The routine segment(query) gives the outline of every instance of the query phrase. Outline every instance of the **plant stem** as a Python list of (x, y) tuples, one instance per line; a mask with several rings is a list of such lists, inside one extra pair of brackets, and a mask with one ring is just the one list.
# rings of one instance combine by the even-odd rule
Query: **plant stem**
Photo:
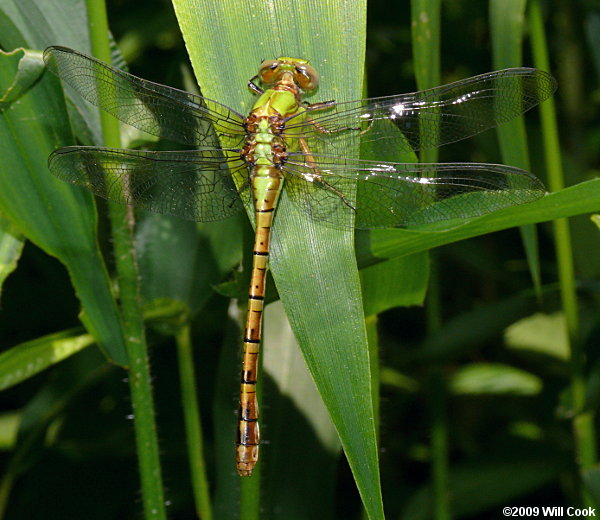
[[(575, 278), (569, 225), (567, 219), (560, 219), (553, 222), (562, 305), (565, 318), (570, 349), (572, 402), (573, 410), (573, 429), (575, 441), (576, 459), (581, 471), (591, 468), (595, 465), (597, 458), (595, 439), (594, 417), (592, 411), (584, 411), (586, 394), (585, 357), (580, 336), (579, 314), (575, 286)], [(560, 191), (564, 185), (564, 180), (556, 120), (555, 104), (552, 98), (540, 105), (546, 169), (548, 173), (548, 184), (551, 191)], [(541, 8), (539, 0), (532, 0), (529, 5), (529, 13), (534, 61), (537, 67), (543, 70), (550, 70)], [(582, 497), (585, 505), (594, 505), (588, 490), (582, 490)]]
[(194, 369), (194, 362), (191, 342), (189, 321), (180, 327), (176, 335), (181, 391), (188, 449), (188, 457), (197, 517), (203, 520), (212, 520), (212, 508), (210, 500), (208, 482), (206, 472), (205, 460), (203, 454), (203, 442), (199, 407), (196, 388), (196, 379)]
[[(134, 220), (132, 207), (113, 204), (109, 204), (109, 211), (117, 274), (119, 279), (120, 299), (124, 336), (129, 362), (129, 382), (133, 411), (137, 450), (144, 509), (146, 519), (166, 519), (166, 514), (153, 402), (150, 373), (138, 281), (139, 279), (133, 239)], [(86, 0), (93, 55), (106, 62), (111, 61), (106, 10), (104, 0)], [(120, 147), (120, 134), (118, 121), (105, 112), (101, 111), (101, 123), (105, 146)]]
[[(452, 517), (449, 499), (449, 473), (448, 450), (448, 417), (446, 412), (447, 392), (445, 377), (441, 367), (433, 367), (427, 378), (428, 385), (429, 407), (431, 423), (431, 459), (432, 485), (434, 500), (434, 520), (448, 520)], [(429, 288), (426, 303), (427, 322), (428, 336), (441, 327), (441, 304), (439, 274), (437, 263), (437, 256), (434, 251), (432, 257)]]

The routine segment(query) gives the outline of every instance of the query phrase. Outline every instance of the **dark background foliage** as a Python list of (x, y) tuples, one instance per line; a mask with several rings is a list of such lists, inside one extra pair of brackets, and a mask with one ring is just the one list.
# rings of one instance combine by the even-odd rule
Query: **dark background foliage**
[[(475, 519), (496, 518), (500, 505), (576, 505), (579, 496), (568, 402), (568, 363), (547, 353), (505, 348), (504, 327), (536, 312), (554, 313), (560, 309), (551, 226), (539, 226), (543, 300), (536, 301), (518, 230), (513, 229), (445, 246), (435, 252), (434, 265), (441, 323), (434, 331), (428, 325), (429, 306), (389, 310), (381, 315), (379, 325), (382, 363), (381, 462), (384, 501), (389, 518), (419, 518), (420, 495), (430, 482), (431, 405), (440, 380), (449, 383), (462, 367), (483, 363), (514, 366), (543, 384), (540, 389), (526, 394), (518, 384), (504, 392), (448, 391), (445, 406), (454, 492), (469, 503), (457, 507), (457, 517)], [(23, 471), (12, 492), (6, 519), (135, 518), (139, 511), (138, 484), (127, 388), (121, 370), (105, 365), (96, 349), (88, 349), (26, 382), (0, 394), (0, 409), (7, 412), (26, 408), (29, 415), (43, 410), (56, 420), (60, 436), (54, 443), (52, 428), (39, 432), (24, 430), (34, 446), (19, 463)], [(597, 176), (600, 163), (599, 86), (600, 70), (600, 2), (557, 0), (548, 2), (547, 32), (553, 69), (560, 86), (557, 96), (561, 129), (561, 144), (569, 185)], [(0, 348), (5, 349), (23, 341), (78, 325), (79, 305), (62, 264), (28, 243), (16, 270), (4, 284), (0, 314)], [(179, 88), (189, 88), (184, 78), (193, 77), (171, 4), (165, 0), (130, 1), (109, 0), (109, 22), (116, 41), (133, 74)], [(192, 508), (178, 387), (170, 382), (178, 367), (170, 339), (151, 330), (151, 359), (170, 518), (191, 518)], [(369, 97), (416, 90), (412, 68), (409, 1), (369, 3), (366, 65)], [(441, 60), (443, 83), (492, 70), (487, 2), (471, 0), (443, 4)], [(588, 367), (593, 377), (600, 331), (598, 281), (600, 260), (598, 229), (584, 216), (571, 219), (584, 341), (588, 352)], [(213, 464), (212, 406), (220, 345), (224, 339), (228, 299), (215, 293), (194, 324), (194, 336), (215, 347), (197, 353), (208, 464)], [(490, 132), (441, 152), (440, 160), (500, 161), (495, 135)], [(336, 490), (330, 518), (359, 517), (360, 501), (342, 456), (338, 465)], [(543, 177), (538, 115), (527, 115), (533, 171)], [(10, 461), (9, 439), (0, 453), (0, 468)], [(227, 81), (227, 69), (236, 63), (223, 63), (223, 81)], [(48, 409), (52, 394), (64, 397)], [(531, 54), (525, 50), (524, 65), (531, 65)], [(237, 366), (230, 366), (231, 378), (237, 378)], [(236, 397), (231, 395), (231, 411), (235, 411)]]

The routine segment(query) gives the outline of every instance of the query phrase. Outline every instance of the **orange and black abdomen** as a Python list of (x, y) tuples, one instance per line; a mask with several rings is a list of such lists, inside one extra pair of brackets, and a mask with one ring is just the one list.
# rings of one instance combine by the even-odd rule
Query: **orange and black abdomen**
[(264, 304), (266, 275), (268, 263), (271, 227), (283, 181), (277, 168), (273, 166), (259, 167), (261, 175), (254, 175), (252, 188), (255, 202), (256, 223), (252, 273), (248, 298), (248, 306), (244, 336), (238, 431), (236, 453), (237, 472), (242, 476), (250, 476), (257, 461), (260, 440), (258, 420), (259, 415), (256, 385), (258, 374), (258, 358), (261, 338), (262, 318)]

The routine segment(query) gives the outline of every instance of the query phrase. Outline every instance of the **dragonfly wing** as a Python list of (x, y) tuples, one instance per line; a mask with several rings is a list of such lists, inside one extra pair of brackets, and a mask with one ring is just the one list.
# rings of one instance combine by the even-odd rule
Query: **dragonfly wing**
[[(242, 124), (242, 116), (221, 104), (183, 91), (142, 79), (110, 66), (103, 62), (68, 48), (55, 46), (47, 48), (44, 53), (44, 60), (49, 70), (58, 76), (86, 100), (108, 112), (121, 121), (148, 133), (184, 144), (196, 146), (219, 147), (218, 135), (222, 135), (230, 138), (237, 138), (238, 144), (245, 133)], [(227, 146), (234, 146), (228, 141)]]
[(355, 227), (361, 229), (397, 227), (415, 227), (439, 222), (454, 221), (452, 225), (462, 224), (466, 220), (484, 215), (503, 208), (536, 200), (544, 195), (545, 189), (541, 182), (529, 172), (513, 167), (503, 165), (472, 163), (420, 164), (406, 163), (383, 163), (328, 157), (315, 157), (319, 169), (314, 169), (301, 162), (295, 162), (293, 155), (285, 165), (287, 190), (291, 198), (308, 213), (311, 218), (331, 224), (336, 227), (346, 227), (349, 220), (348, 211), (355, 212)]
[(241, 186), (247, 187), (248, 181), (248, 170), (241, 159), (227, 159), (220, 150), (168, 151), (157, 152), (89, 147), (64, 147), (53, 152), (49, 159), (49, 170), (60, 179), (88, 189), (97, 195), (116, 203), (129, 204), (154, 212), (172, 215), (195, 221), (215, 221), (234, 215), (242, 209), (243, 205), (234, 182), (235, 175)]
[[(293, 117), (288, 120), (286, 130), (290, 136), (301, 135), (317, 142), (316, 152), (335, 153), (336, 148), (342, 149), (351, 140), (362, 143), (376, 142), (378, 147), (385, 146), (399, 153), (434, 148), (464, 139), (513, 119), (550, 97), (556, 89), (556, 80), (545, 72), (530, 68), (512, 68), (488, 73), (430, 89), (408, 94), (348, 102), (335, 103), (329, 107), (308, 108), (308, 116), (296, 124)], [(333, 149), (327, 151), (327, 145), (322, 145), (325, 137), (333, 138)]]

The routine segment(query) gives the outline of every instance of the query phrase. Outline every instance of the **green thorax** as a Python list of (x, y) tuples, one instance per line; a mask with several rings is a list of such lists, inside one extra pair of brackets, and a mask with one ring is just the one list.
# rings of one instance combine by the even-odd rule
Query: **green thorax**
[(252, 111), (259, 112), (259, 115), (279, 115), (286, 118), (305, 110), (300, 104), (299, 99), (294, 93), (288, 90), (268, 89), (260, 96), (254, 105)]

